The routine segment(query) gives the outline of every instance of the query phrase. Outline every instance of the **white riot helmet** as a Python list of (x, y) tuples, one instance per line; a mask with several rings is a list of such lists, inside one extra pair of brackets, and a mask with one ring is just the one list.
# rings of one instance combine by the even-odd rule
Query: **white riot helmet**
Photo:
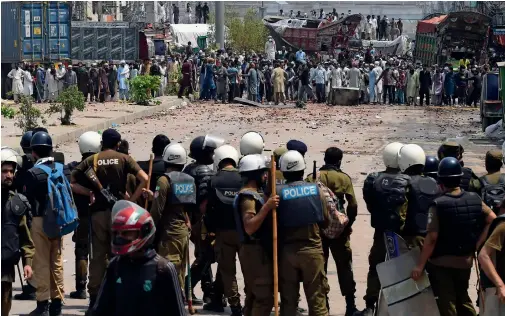
[(404, 145), (398, 142), (394, 142), (389, 144), (384, 148), (383, 155), (383, 159), (384, 165), (388, 168), (393, 168), (395, 169), (399, 168), (398, 157), (398, 155), (400, 150)]
[(6, 162), (12, 162), (16, 164), (16, 165), (15, 169), (22, 166), (22, 157), (13, 149), (9, 147), (3, 146), (1, 149), (1, 164), (5, 163)]
[(256, 154), (252, 155), (248, 155), (242, 158), (239, 163), (239, 173), (249, 172), (253, 171), (266, 170), (267, 168), (266, 162), (263, 156)]
[(255, 132), (248, 132), (242, 136), (240, 143), (240, 152), (242, 156), (257, 154), (261, 154), (263, 152), (264, 146), (264, 140), (263, 138), (259, 133)]
[(426, 156), (424, 151), (419, 145), (415, 144), (409, 144), (402, 147), (399, 152), (398, 157), (400, 170), (403, 172), (408, 168), (415, 165), (424, 165), (426, 160)]
[(175, 165), (185, 165), (187, 162), (187, 153), (185, 149), (179, 143), (175, 143), (173, 144), (167, 145), (164, 150), (162, 156), (164, 161), (167, 163)]
[(304, 159), (302, 155), (297, 151), (293, 150), (290, 150), (281, 156), (280, 161), (280, 170), (283, 172), (291, 172), (302, 171), (306, 168)]
[(81, 154), (90, 153), (96, 153), (100, 152), (101, 148), (101, 135), (96, 132), (92, 131), (90, 131), (83, 133), (79, 138), (78, 143), (79, 149)]
[(229, 159), (233, 161), (235, 166), (237, 166), (239, 159), (239, 154), (237, 150), (232, 146), (228, 145), (223, 145), (219, 147), (214, 151), (214, 164), (217, 170), (219, 167), (220, 162), (226, 159)]

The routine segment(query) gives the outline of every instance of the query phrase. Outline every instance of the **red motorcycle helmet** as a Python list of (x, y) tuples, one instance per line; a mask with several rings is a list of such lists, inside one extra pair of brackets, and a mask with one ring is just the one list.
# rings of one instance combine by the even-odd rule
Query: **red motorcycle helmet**
[[(122, 200), (115, 203), (112, 213), (113, 217), (112, 222), (112, 253), (115, 255), (124, 255), (136, 252), (142, 249), (153, 241), (156, 230), (152, 217), (145, 209), (132, 202)], [(137, 234), (129, 234), (129, 232), (137, 232)]]

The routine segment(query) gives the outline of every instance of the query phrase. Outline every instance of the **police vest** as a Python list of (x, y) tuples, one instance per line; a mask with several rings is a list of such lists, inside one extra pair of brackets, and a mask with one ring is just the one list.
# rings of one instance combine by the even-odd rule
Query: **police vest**
[[(493, 220), (488, 231), (488, 234), (487, 239), (490, 237), (494, 230), (501, 222), (505, 222), (505, 214), (502, 214)], [(480, 270), (481, 280), (483, 288), (485, 289), (495, 287), (495, 286), (492, 282), (487, 276), (481, 268)], [(505, 264), (505, 262), (498, 262), (497, 260), (496, 265), (497, 267), (501, 264)], [(503, 280), (505, 276), (501, 275), (500, 276)], [(505, 248), (500, 251), (505, 251)]]
[(277, 187), (277, 194), (280, 198), (280, 202), (278, 208), (279, 226), (289, 228), (303, 227), (322, 222), (323, 220), (323, 208), (319, 190), (317, 184), (300, 181), (279, 185)]
[(1, 254), (2, 264), (11, 265), (16, 265), (21, 255), (19, 235), (19, 227), (22, 216), (30, 209), (30, 205), (26, 197), (23, 195), (10, 192), (10, 198), (5, 205), (5, 209), (1, 209), (2, 215), (1, 219), (2, 221), (2, 230), (1, 232), (2, 236), (1, 245), (2, 243)]
[(409, 195), (408, 207), (405, 225), (403, 231), (403, 235), (408, 236), (416, 236), (418, 235), (425, 236), (427, 231), (428, 217), (429, 209), (435, 199), (441, 194), (440, 189), (436, 181), (432, 178), (418, 175), (414, 176), (411, 176), (411, 191)]
[(212, 201), (212, 206), (211, 221), (216, 230), (235, 230), (236, 226), (235, 219), (233, 214), (234, 210), (234, 200), (241, 188), (241, 176), (237, 171), (223, 170), (218, 173), (211, 181), (211, 190), (215, 198)]
[[(373, 207), (373, 206), (375, 202), (375, 194), (374, 185), (375, 179), (382, 173), (374, 173), (376, 172), (369, 174), (365, 180), (364, 183), (362, 191), (363, 191), (363, 196), (364, 200), (367, 205), (367, 207)], [(368, 210), (371, 211), (371, 209)]]
[(463, 175), (461, 176), (460, 187), (460, 188), (466, 191), (468, 191), (472, 177), (473, 172), (472, 169), (464, 167), (463, 169), (462, 167)]
[[(154, 192), (156, 191), (156, 187), (157, 181), (160, 177), (164, 175), (166, 171), (166, 165), (164, 161), (161, 159), (157, 158), (153, 160), (152, 171), (152, 176), (150, 184), (150, 189), (153, 193)], [(141, 168), (147, 175), (149, 172), (149, 161), (139, 161), (138, 164)], [(139, 181), (136, 182), (139, 183)]]
[(187, 174), (193, 177), (194, 179), (197, 190), (197, 198), (198, 204), (206, 198), (207, 198), (210, 186), (211, 177), (215, 174), (212, 169), (211, 169), (206, 165), (199, 164), (195, 162), (186, 166), (183, 171), (183, 173)]
[(240, 237), (241, 243), (248, 243), (255, 239), (256, 239), (257, 234), (253, 234), (253, 236), (249, 236), (246, 232), (244, 226), (242, 215), (239, 202), (242, 196), (247, 196), (251, 197), (261, 206), (263, 206), (265, 202), (262, 196), (258, 192), (250, 190), (243, 190), (237, 194), (233, 202), (234, 212), (233, 212), (237, 229)]
[(384, 172), (379, 175), (375, 180), (373, 185), (374, 195), (374, 202), (372, 206), (371, 217), (371, 223), (372, 227), (382, 230), (389, 230), (395, 232), (399, 232), (402, 222), (400, 214), (400, 210), (407, 200), (406, 194), (410, 179), (409, 175), (388, 173)]
[(171, 187), (170, 203), (174, 205), (183, 204), (196, 204), (196, 188), (194, 178), (186, 174), (175, 171), (164, 174), (169, 179)]
[(463, 256), (468, 256), (473, 254), (476, 249), (476, 244), (485, 225), (485, 217), (482, 208), (482, 201), (476, 193), (463, 191), (458, 195), (445, 194), (434, 201), (439, 223), (439, 230), (437, 242), (432, 257), (436, 257), (444, 255)]

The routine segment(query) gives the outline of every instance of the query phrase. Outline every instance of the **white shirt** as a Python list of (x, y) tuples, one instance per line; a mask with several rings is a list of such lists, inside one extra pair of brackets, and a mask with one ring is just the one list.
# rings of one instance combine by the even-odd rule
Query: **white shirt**
[(377, 20), (378, 19), (375, 18), (371, 19), (371, 24), (373, 29), (376, 29), (377, 27)]

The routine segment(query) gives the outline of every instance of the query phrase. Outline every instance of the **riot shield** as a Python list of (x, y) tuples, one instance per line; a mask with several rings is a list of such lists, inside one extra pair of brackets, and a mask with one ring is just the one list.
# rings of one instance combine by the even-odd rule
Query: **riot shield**
[(414, 316), (426, 316), (424, 315), (436, 316), (440, 315), (430, 284), (427, 273), (425, 271), (419, 281), (414, 281), (410, 276), (420, 257), (420, 249), (416, 247), (410, 251), (377, 265), (377, 271), (382, 288), (381, 293), (381, 307), (378, 311), (377, 315), (403, 316), (405, 315)]

